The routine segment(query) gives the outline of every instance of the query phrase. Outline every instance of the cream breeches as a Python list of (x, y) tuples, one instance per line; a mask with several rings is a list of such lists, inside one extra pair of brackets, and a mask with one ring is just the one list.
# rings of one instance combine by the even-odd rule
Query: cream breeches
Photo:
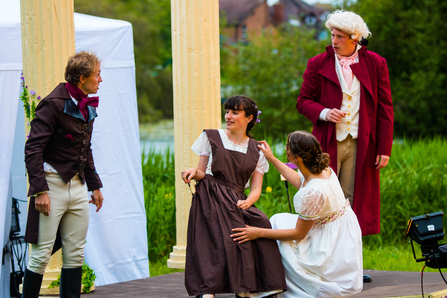
[(346, 139), (340, 142), (337, 142), (337, 175), (339, 179), (340, 183), (346, 199), (349, 199), (351, 206), (353, 206), (353, 202), (355, 175), (356, 156), (357, 146), (357, 140), (353, 139), (351, 135), (348, 135)]
[(48, 194), (50, 198), (51, 206), (51, 210), (48, 217), (40, 213), (39, 218), (38, 244), (32, 244), (30, 257), (28, 265), (28, 269), (39, 274), (43, 274), (49, 261), (55, 240), (58, 228), (59, 228), (62, 243), (63, 269), (82, 267), (84, 259), (84, 246), (88, 228), (89, 216), (89, 201), (86, 187), (82, 184), (77, 175), (67, 183), (63, 181), (59, 174), (51, 173), (45, 173), (45, 175), (49, 189)]

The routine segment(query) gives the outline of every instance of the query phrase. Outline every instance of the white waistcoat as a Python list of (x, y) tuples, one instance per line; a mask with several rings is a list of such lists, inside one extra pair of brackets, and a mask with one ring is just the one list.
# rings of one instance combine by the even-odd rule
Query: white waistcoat
[(338, 58), (335, 54), (335, 62), (336, 72), (339, 80), (343, 95), (342, 104), (340, 110), (346, 113), (345, 118), (342, 118), (340, 122), (336, 124), (336, 137), (337, 141), (342, 141), (346, 139), (349, 134), (355, 139), (357, 138), (358, 134), (359, 115), (360, 99), (360, 83), (358, 79), (354, 76), (351, 88), (349, 89), (345, 80), (341, 66)]

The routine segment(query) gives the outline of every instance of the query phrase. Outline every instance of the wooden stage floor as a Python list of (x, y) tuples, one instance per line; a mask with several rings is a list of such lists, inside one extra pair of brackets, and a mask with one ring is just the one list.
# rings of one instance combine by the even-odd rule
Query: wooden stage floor
[[(81, 298), (120, 298), (127, 297), (150, 298), (172, 298), (177, 297), (184, 298), (189, 297), (184, 286), (184, 272), (176, 273), (119, 283), (102, 286), (98, 286), (94, 292), (87, 294), (83, 294)], [(421, 297), (421, 276), (420, 272), (407, 272), (387, 271), (365, 270), (363, 274), (369, 274), (372, 278), (372, 283), (364, 283), (364, 288), (362, 292), (352, 297), (360, 298), (379, 297)], [(427, 294), (442, 291), (442, 297), (447, 297), (447, 286), (438, 272), (428, 272), (424, 274), (424, 293), (427, 298)], [(218, 294), (215, 298), (227, 298), (234, 297), (234, 294)], [(445, 271), (444, 276), (447, 280), (447, 274)]]

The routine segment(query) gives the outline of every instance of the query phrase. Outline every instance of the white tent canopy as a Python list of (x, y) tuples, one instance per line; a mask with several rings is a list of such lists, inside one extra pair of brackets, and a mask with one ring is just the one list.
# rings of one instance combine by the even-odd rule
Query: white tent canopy
[[(101, 285), (148, 277), (149, 273), (146, 224), (139, 141), (132, 28), (128, 22), (89, 16), (75, 13), (74, 17), (75, 23), (76, 51), (87, 50), (95, 52), (102, 62), (101, 67), (103, 81), (98, 92), (100, 100), (97, 112), (99, 116), (95, 121), (92, 143), (95, 165), (104, 185), (102, 192), (105, 199), (102, 209), (97, 213), (93, 204), (90, 210), (90, 223), (85, 251), (86, 261), (95, 271), (97, 276), (96, 284)], [(20, 20), (20, 0), (0, 0), (0, 39), (3, 43), (0, 52), (0, 225), (4, 226), (4, 233), (0, 233), (1, 249), (8, 243), (11, 218), (11, 196), (26, 201), (26, 186), (23, 148), (25, 143), (23, 109), (19, 99), (21, 90), (20, 77), (22, 66)], [(0, 296), (9, 298), (9, 264), (7, 261), (0, 272)], [(21, 233), (24, 233), (27, 209), (23, 201), (20, 205), (20, 214)]]

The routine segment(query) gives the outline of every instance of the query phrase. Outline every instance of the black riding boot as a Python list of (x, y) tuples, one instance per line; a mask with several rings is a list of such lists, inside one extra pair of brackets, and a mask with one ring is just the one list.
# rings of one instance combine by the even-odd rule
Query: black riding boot
[(38, 298), (40, 292), (43, 276), (43, 275), (36, 273), (33, 272), (28, 269), (26, 269), (24, 274), (24, 278), (22, 288), (22, 298)]
[(61, 269), (60, 290), (60, 298), (79, 298), (81, 294), (82, 267), (77, 267), (79, 268)]

